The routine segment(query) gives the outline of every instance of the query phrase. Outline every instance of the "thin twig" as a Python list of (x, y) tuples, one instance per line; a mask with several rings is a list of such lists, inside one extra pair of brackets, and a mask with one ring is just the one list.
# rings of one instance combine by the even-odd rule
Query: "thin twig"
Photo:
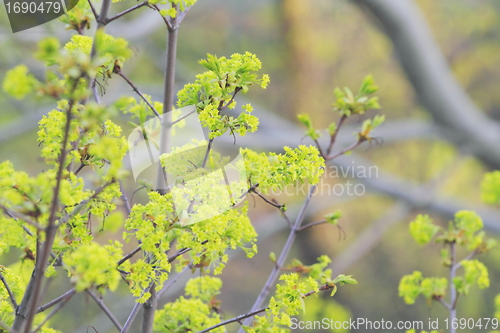
[(235, 98), (237, 93), (242, 89), (241, 87), (237, 87), (234, 92), (230, 100), (223, 106), (219, 109), (219, 111), (223, 111), (224, 110), (232, 104)]
[(191, 8), (192, 7), (187, 7), (185, 10), (178, 15), (177, 24), (175, 27), (175, 29), (178, 29), (180, 25), (180, 24), (184, 19), (186, 15)]
[(292, 227), (292, 223), (286, 214), (283, 210), (283, 208), (286, 206), (275, 202), (271, 201), (266, 198), (260, 193), (256, 190), (256, 187), (258, 186), (253, 186), (246, 192), (249, 193), (254, 193), (256, 194), (267, 203), (279, 209), (281, 214), (284, 218), (288, 224), (291, 229)]
[(142, 305), (141, 303), (135, 303), (135, 304), (125, 324), (120, 332), (121, 333), (127, 333), (136, 317)]
[(19, 214), (13, 211), (11, 211), (6, 207), (0, 204), (0, 209), (2, 209), (5, 213), (7, 215), (16, 220), (21, 220), (29, 224), (34, 227), (38, 230), (40, 231), (44, 229), (41, 225), (27, 216)]
[(219, 323), (208, 328), (202, 330), (197, 333), (205, 333), (215, 329), (219, 327), (227, 325), (234, 322), (239, 322), (244, 319), (249, 318), (265, 311), (270, 307), (264, 307), (247, 313)]
[(320, 220), (322, 221), (318, 221), (307, 224), (297, 229), (298, 232), (302, 231), (309, 228), (319, 225), (327, 223), (327, 221), (325, 220)]
[[(239, 322), (241, 325), (241, 320), (244, 319), (250, 318), (269, 309), (269, 307), (264, 307), (241, 315), (225, 321), (200, 331), (197, 333), (205, 333), (217, 328), (235, 322)], [(325, 284), (319, 288), (319, 291), (322, 291), (332, 289), (334, 286), (334, 284)], [(302, 295), (302, 298), (306, 298), (318, 292), (314, 290)]]
[(256, 194), (263, 200), (267, 203), (276, 208), (281, 209), (282, 209), (284, 205), (281, 205), (273, 202), (264, 197), (263, 195), (254, 189), (251, 188), (248, 192), (250, 193), (254, 193)]
[[(153, 5), (149, 7), (152, 8), (156, 10), (159, 13), (166, 25), (168, 30), (170, 31), (174, 29), (172, 25), (168, 19), (164, 16), (162, 15), (160, 10), (158, 6), (157, 5)], [(176, 29), (178, 28), (177, 26)]]
[(145, 1), (141, 3), (131, 7), (129, 9), (122, 11), (124, 12), (119, 13), (112, 17), (105, 20), (105, 23), (106, 25), (115, 20), (141, 7), (149, 5), (149, 1)]
[(0, 279), (4, 285), (9, 295), (10, 300), (14, 309), (17, 309), (18, 305), (16, 301), (15, 297), (8, 284), (3, 275), (1, 271), (0, 272)]
[(96, 10), (91, 1), (92, 0), (88, 0), (88, 2), (93, 13), (96, 20), (97, 22), (99, 19), (99, 15), (98, 15)]
[(332, 149), (334, 145), (339, 131), (341, 127), (344, 123), (347, 118), (347, 117), (345, 114), (340, 117), (336, 127), (336, 131), (335, 132), (331, 137), (330, 143), (327, 149), (326, 154), (327, 156), (330, 155)]
[(120, 70), (116, 72), (118, 75), (122, 77), (143, 100), (158, 118), (160, 115), (153, 106), (139, 90)]
[(111, 180), (100, 187), (96, 189), (93, 195), (87, 199), (81, 202), (74, 208), (72, 212), (68, 214), (64, 217), (60, 219), (59, 220), (57, 226), (64, 224), (77, 214), (78, 214), (81, 209), (87, 204), (94, 199), (97, 198), (102, 191), (112, 184), (116, 182), (115, 180)]
[(71, 298), (75, 293), (75, 291), (76, 290), (72, 289), (72, 293), (69, 294), (67, 293), (62, 296), (66, 296), (62, 299), (62, 302), (56, 307), (47, 315), (39, 326), (35, 328), (36, 329), (32, 332), (35, 333), (40, 330), (47, 321), (51, 318), (61, 309), (65, 306), (65, 305)]
[(171, 127), (177, 123), (183, 120), (194, 113), (195, 111), (196, 113), (196, 110), (192, 110), (194, 111), (191, 111), (185, 115), (178, 119), (174, 121), (170, 124), (171, 126)]
[(350, 151), (351, 151), (367, 140), (363, 138), (361, 138), (349, 146), (337, 153), (332, 155), (329, 155), (324, 159), (328, 160), (332, 160)]
[(127, 260), (131, 258), (137, 253), (141, 250), (141, 245), (140, 245), (132, 251), (126, 255), (121, 259), (118, 261), (117, 266), (119, 266), (125, 262)]
[[(192, 250), (191, 248), (183, 248), (181, 249), (173, 255), (168, 258), (169, 263), (173, 262), (175, 259), (184, 254)], [(203, 245), (207, 243), (209, 241), (207, 240), (204, 241), (199, 244)]]
[(72, 295), (76, 292), (74, 288), (68, 291), (55, 299), (37, 308), (37, 313), (40, 313), (46, 310), (55, 305), (66, 298), (67, 297)]
[(114, 325), (119, 331), (122, 331), (122, 326), (113, 314), (100, 298), (92, 291), (92, 290), (88, 289), (86, 291), (94, 300), (97, 304), (103, 311), (108, 317)]
[[(137, 302), (136, 302), (124, 325), (120, 333), (127, 333), (136, 317), (142, 305), (141, 303)], [(154, 286), (154, 282), (151, 282), (149, 286), (145, 288), (142, 292), (141, 297), (147, 292)]]
[(451, 311), (451, 305), (446, 302), (442, 297), (435, 297), (434, 299), (441, 303), (448, 311)]
[(74, 174), (77, 175), (78, 175), (78, 174), (85, 166), (85, 164), (81, 163), (79, 167), (75, 170)]
[(202, 163), (201, 168), (205, 168), (206, 164), (207, 164), (210, 153), (214, 139), (212, 138), (210, 138), (208, 144), (207, 149), (205, 154), (204, 159)]
[[(274, 285), (280, 271), (280, 267), (283, 267), (287, 257), (291, 249), (296, 237), (297, 231), (304, 219), (306, 211), (310, 203), (313, 194), (316, 188), (316, 185), (312, 185), (310, 190), (304, 202), (290, 231), (289, 235), (281, 253), (275, 265), (264, 286), (258, 296), (250, 311), (251, 312), (255, 311), (261, 307), (271, 289)], [(244, 325), (249, 326), (252, 320), (251, 318), (247, 318)], [(241, 328), (239, 333), (243, 332)]]
[(174, 283), (178, 281), (178, 280), (184, 273), (188, 271), (190, 265), (186, 265), (181, 272), (179, 272), (171, 281), (170, 279), (166, 285), (157, 293), (157, 297), (158, 299), (162, 297), (170, 288)]
[(326, 160), (327, 159), (327, 155), (324, 154), (326, 153), (324, 153), (320, 144), (317, 139), (314, 139), (314, 141), (319, 151), (321, 156)]
[(464, 261), (466, 261), (470, 260), (478, 254), (477, 251), (474, 251), (470, 253), (467, 257), (463, 259), (455, 265), (455, 269), (457, 269), (461, 267), (462, 267)]
[(121, 180), (119, 180), (120, 190), (122, 194), (121, 197), (124, 203), (124, 206), (127, 213), (127, 216), (129, 216), (131, 212), (131, 205), (127, 195), (124, 188), (123, 183)]
[[(107, 19), (110, 6), (111, 2), (111, 0), (103, 0), (101, 7), (101, 10), (97, 20), (98, 24), (97, 26), (97, 30), (104, 28), (107, 23)], [(93, 58), (96, 53), (95, 45), (97, 44), (93, 43), (93, 47), (91, 51), (91, 59)]]

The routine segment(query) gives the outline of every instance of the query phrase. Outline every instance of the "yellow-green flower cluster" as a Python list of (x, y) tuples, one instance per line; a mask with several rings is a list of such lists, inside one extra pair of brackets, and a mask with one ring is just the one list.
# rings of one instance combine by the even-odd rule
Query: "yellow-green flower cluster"
[(317, 148), (313, 146), (307, 146), (301, 145), (297, 148), (293, 149), (289, 147), (284, 147), (285, 154), (268, 153), (257, 153), (248, 149), (243, 149), (242, 152), (245, 159), (245, 164), (247, 172), (250, 176), (250, 181), (254, 184), (259, 184), (259, 189), (266, 193), (273, 188), (282, 188), (289, 185), (295, 185), (299, 182), (308, 182), (311, 184), (317, 184), (324, 170), (324, 159), (321, 157)]
[(199, 61), (208, 71), (196, 76), (196, 82), (186, 85), (178, 94), (178, 107), (195, 105), (198, 111), (200, 120), (204, 126), (210, 129), (210, 139), (221, 135), (230, 130), (231, 134), (238, 133), (243, 136), (248, 131), (253, 132), (257, 130), (259, 120), (251, 114), (253, 108), (249, 105), (243, 106), (243, 112), (237, 117), (220, 114), (226, 107), (231, 109), (237, 106), (234, 98), (238, 92), (247, 93), (251, 85), (258, 84), (265, 89), (269, 82), (269, 77), (264, 74), (260, 79), (255, 72), (261, 69), (261, 62), (255, 55), (248, 52), (244, 54), (233, 54), (230, 58), (213, 56), (209, 54), (206, 59)]
[(121, 278), (120, 273), (116, 270), (117, 262), (122, 258), (121, 243), (117, 241), (116, 242), (103, 246), (94, 242), (82, 245), (69, 252), (64, 255), (64, 264), (72, 281), (75, 285), (76, 291), (82, 291), (92, 287), (96, 287), (101, 290), (109, 289), (113, 291), (117, 288)]

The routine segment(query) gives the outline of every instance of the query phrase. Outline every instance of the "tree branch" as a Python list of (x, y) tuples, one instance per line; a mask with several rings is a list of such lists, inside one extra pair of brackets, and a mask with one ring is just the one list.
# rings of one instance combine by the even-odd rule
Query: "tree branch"
[[(280, 255), (276, 262), (274, 267), (272, 271), (258, 296), (250, 311), (251, 312), (255, 311), (261, 307), (271, 289), (274, 286), (279, 274), (280, 268), (283, 266), (295, 240), (297, 232), (300, 226), (304, 219), (306, 211), (310, 203), (313, 194), (316, 188), (316, 185), (312, 185), (310, 189), (308, 194), (303, 204), (291, 229), (289, 235)], [(252, 323), (252, 319), (248, 317), (242, 325), (248, 326)], [(240, 329), (240, 333), (243, 331)]]
[(325, 220), (320, 220), (322, 221), (318, 221), (307, 224), (297, 229), (298, 232), (302, 231), (309, 228), (319, 225), (327, 223), (327, 221)]
[[(262, 308), (261, 308), (233, 318), (217, 324), (206, 329), (200, 331), (197, 333), (205, 333), (217, 328), (235, 322), (239, 322), (241, 325), (241, 320), (245, 319), (250, 318), (269, 309), (269, 307), (264, 307)], [(325, 290), (332, 289), (334, 285), (326, 284), (319, 288), (319, 291), (323, 291)], [(303, 295), (302, 294), (302, 298), (306, 298), (318, 292), (313, 290)]]
[(131, 7), (112, 17), (105, 20), (104, 19), (105, 25), (106, 25), (115, 20), (135, 10), (144, 6), (148, 6), (149, 5), (149, 1), (145, 1), (141, 3)]
[(96, 19), (97, 22), (99, 18), (99, 15), (98, 15), (96, 10), (91, 1), (92, 0), (87, 0), (91, 9), (95, 19)]
[(18, 305), (16, 301), (15, 297), (10, 288), (1, 271), (0, 272), (0, 279), (5, 287), (7, 291), (12, 305), (15, 311), (17, 309)]
[(118, 330), (118, 331), (122, 331), (122, 326), (113, 314), (105, 304), (92, 290), (88, 289), (86, 291), (103, 311), (108, 317), (114, 325)]
[(64, 307), (64, 306), (71, 298), (74, 294), (76, 290), (73, 289), (69, 291), (72, 293), (67, 293), (62, 296), (66, 296), (62, 299), (62, 302), (58, 304), (58, 306), (51, 311), (44, 319), (40, 325), (32, 332), (35, 333), (40, 330), (47, 321), (55, 315), (58, 311)]
[(340, 129), (344, 123), (347, 118), (347, 116), (346, 115), (342, 115), (339, 119), (337, 124), (335, 133), (331, 136), (330, 142), (326, 152), (327, 157), (329, 155), (330, 155), (332, 149), (336, 141), (337, 136)]
[[(31, 328), (38, 304), (41, 292), (41, 286), (43, 281), (45, 268), (51, 252), (57, 230), (56, 219), (56, 214), (59, 204), (59, 193), (66, 157), (68, 153), (67, 148), (72, 116), (72, 108), (76, 102), (74, 98), (71, 98), (66, 113), (66, 121), (64, 131), (63, 140), (60, 153), (55, 187), (53, 191), (52, 203), (48, 220), (48, 224), (45, 230), (45, 241), (41, 249), (41, 253), (37, 253), (37, 259), (33, 277), (34, 279), (32, 295), (25, 294), (28, 300), (26, 305), (29, 305), (29, 310), (25, 314), (18, 313), (18, 316), (24, 317), (26, 314), (26, 323), (24, 333), (30, 333)], [(73, 84), (70, 90), (72, 94), (75, 91), (80, 78), (77, 78)], [(21, 327), (12, 327), (17, 331)]]
[[(161, 118), (161, 122), (160, 145), (159, 155), (165, 154), (169, 151), (170, 137), (171, 133), (170, 129), (172, 121), (172, 111), (174, 103), (175, 74), (176, 70), (176, 60), (178, 33), (177, 20), (175, 17), (172, 21), (172, 27), (169, 27), (168, 31), (166, 57), (166, 67), (164, 79), (163, 104), (163, 115)], [(165, 187), (168, 186), (166, 176), (161, 164), (158, 165), (157, 174), (156, 189), (163, 194), (167, 193)]]
[(247, 313), (219, 323), (208, 328), (202, 330), (197, 333), (205, 333), (213, 330), (219, 327), (221, 327), (229, 324), (235, 322), (241, 322), (241, 320), (249, 318), (254, 316), (267, 310), (270, 307), (265, 307), (258, 309)]
[(153, 106), (145, 97), (133, 83), (120, 71), (122, 70), (119, 70), (115, 72), (126, 81), (132, 88), (141, 98), (148, 106), (153, 112), (158, 118), (160, 115), (157, 111)]
[(186, 265), (181, 272), (180, 272), (171, 280), (157, 293), (157, 298), (160, 299), (174, 284), (174, 283), (178, 281), (178, 280), (184, 273), (188, 271), (189, 267), (189, 265)]
[(36, 228), (36, 229), (40, 231), (44, 229), (41, 225), (27, 216), (19, 214), (13, 211), (11, 211), (6, 207), (5, 206), (0, 204), (0, 209), (2, 209), (6, 215), (16, 220), (21, 220)]
[(141, 250), (141, 245), (140, 245), (137, 247), (132, 251), (126, 255), (121, 259), (118, 261), (117, 266), (117, 267), (124, 263), (126, 261), (131, 258), (137, 253)]
[(443, 133), (448, 140), (459, 146), (465, 146), (471, 150), (473, 154), (491, 166), (500, 169), (500, 146), (492, 143), (500, 142), (500, 124), (486, 115), (478, 109), (462, 87), (456, 81), (420, 10), (413, 0), (351, 0), (373, 15), (377, 22), (392, 41), (404, 72), (413, 86), (421, 103), (443, 129)]
[(335, 154), (327, 156), (326, 160), (332, 160), (347, 153), (348, 152), (353, 150), (367, 140), (365, 139), (361, 138), (349, 146), (345, 148), (339, 152)]
[(40, 313), (46, 310), (60, 302), (68, 297), (72, 296), (76, 291), (74, 288), (68, 291), (55, 299), (37, 308), (37, 313)]
[(123, 183), (120, 179), (119, 182), (120, 188), (121, 194), (122, 192), (121, 198), (124, 204), (125, 209), (127, 214), (127, 216), (129, 216), (131, 212), (131, 207), (130, 200), (129, 200), (124, 188)]

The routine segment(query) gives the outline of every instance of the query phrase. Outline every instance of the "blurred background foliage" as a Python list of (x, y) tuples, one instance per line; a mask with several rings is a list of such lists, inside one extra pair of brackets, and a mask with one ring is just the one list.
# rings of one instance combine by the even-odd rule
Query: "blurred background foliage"
[[(337, 119), (331, 107), (334, 86), (357, 88), (363, 77), (371, 73), (379, 87), (380, 104), (387, 120), (415, 120), (432, 122), (432, 118), (420, 105), (393, 52), (393, 45), (386, 35), (376, 28), (369, 16), (348, 0), (200, 0), (190, 11), (180, 30), (178, 54), (179, 68), (177, 82), (183, 84), (191, 81), (203, 68), (196, 62), (208, 53), (227, 56), (235, 52), (252, 51), (262, 60), (264, 73), (270, 73), (271, 83), (267, 90), (253, 91), (246, 97), (263, 110), (294, 122), (298, 113), (309, 113), (315, 124), (325, 124)], [(326, 295), (307, 300), (308, 310), (304, 318), (308, 320), (325, 317), (342, 320), (349, 317), (373, 320), (424, 320), (447, 316), (443, 308), (435, 303), (431, 306), (420, 298), (414, 306), (407, 306), (397, 294), (398, 281), (404, 275), (420, 269), (426, 276), (447, 276), (447, 270), (439, 264), (439, 246), (420, 247), (411, 240), (407, 225), (421, 210), (412, 210), (398, 217), (388, 226), (377, 222), (392, 211), (400, 212), (395, 200), (375, 192), (368, 192), (361, 196), (320, 196), (321, 205), (314, 206), (308, 218), (309, 222), (322, 219), (323, 215), (339, 208), (343, 213), (340, 224), (346, 236), (334, 226), (326, 225), (306, 230), (299, 238), (292, 255), (310, 264), (323, 252), (334, 259), (333, 270), (336, 263), (343, 263), (341, 273), (352, 274), (360, 285), (341, 288), (333, 300)], [(500, 120), (500, 3), (496, 0), (417, 0), (457, 80), (478, 106), (492, 118)], [(461, 148), (441, 139), (425, 137), (386, 142), (363, 145), (357, 152), (377, 165), (380, 170), (405, 179), (412, 184), (438, 183), (426, 196), (459, 198), (472, 205), (480, 205), (480, 181), (488, 168)], [(259, 240), (259, 254), (250, 261), (238, 253), (223, 273), (222, 309), (227, 319), (249, 309), (273, 265), (268, 258), (269, 251), (279, 252), (286, 236), (286, 223), (268, 206), (257, 198), (252, 217), (258, 231), (274, 226), (274, 231)], [(108, 33), (129, 39), (134, 55), (123, 71), (141, 90), (158, 98), (162, 90), (165, 41), (165, 29), (156, 13), (145, 8), (108, 25)], [(32, 99), (17, 101), (0, 93), (0, 161), (10, 159), (17, 168), (35, 174), (45, 167), (40, 160), (36, 137), (36, 123), (53, 106), (49, 101)], [(38, 39), (54, 34), (65, 42), (71, 34), (57, 21), (13, 35), (8, 26), (4, 7), (0, 5), (0, 78), (8, 69), (25, 62), (36, 76), (43, 77), (43, 66), (32, 58)], [(474, 289), (467, 297), (459, 300), (459, 318), (493, 317), (493, 297), (500, 292), (500, 251), (495, 250), (480, 257), (490, 270), (491, 288), (484, 290)], [(60, 321), (62, 326), (67, 322), (94, 325), (102, 333), (108, 331), (101, 318), (96, 320), (94, 304), (82, 296), (71, 301), (71, 315)], [(363, 232), (375, 242), (359, 258), (345, 265), (346, 251), (357, 251), (352, 246)], [(111, 101), (120, 95), (133, 95), (132, 90), (119, 79), (112, 79), (106, 88), (105, 101)], [(128, 0), (112, 5), (115, 13), (134, 5), (135, 1)], [(9, 257), (0, 257), (0, 264), (13, 262), (21, 253), (10, 253)], [(292, 204), (302, 197), (298, 195), (290, 198), (279, 197), (279, 201)], [(352, 118), (353, 125), (360, 125), (366, 117), (361, 116)], [(296, 144), (312, 142), (297, 136)], [(139, 192), (135, 200), (144, 200), (143, 193)], [(131, 193), (135, 186), (131, 181), (127, 186)], [(345, 179), (324, 180), (334, 184)], [(439, 222), (440, 215), (431, 215)]]

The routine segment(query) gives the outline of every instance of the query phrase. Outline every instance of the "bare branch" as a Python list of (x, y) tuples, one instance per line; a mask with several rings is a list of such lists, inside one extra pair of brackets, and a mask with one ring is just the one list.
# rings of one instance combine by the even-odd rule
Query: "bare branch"
[(120, 331), (122, 331), (122, 326), (113, 314), (100, 298), (92, 291), (92, 290), (88, 289), (86, 291), (103, 311), (113, 323), (116, 328)]
[(141, 250), (141, 245), (140, 245), (137, 247), (132, 251), (126, 255), (121, 259), (118, 261), (117, 266), (119, 266), (129, 259), (131, 258), (137, 253)]
[[(140, 309), (143, 304), (136, 302), (132, 310), (127, 319), (125, 324), (120, 332), (121, 333), (127, 333), (131, 327)], [(154, 282), (151, 282), (150, 285), (143, 290), (141, 297), (147, 292), (154, 286)]]
[(5, 287), (7, 291), (12, 305), (15, 310), (17, 309), (18, 305), (16, 301), (15, 297), (10, 288), (1, 271), (0, 272), (0, 279)]
[(149, 107), (158, 118), (160, 115), (157, 111), (153, 106), (139, 90), (121, 71), (117, 71), (116, 73), (124, 79)]
[(207, 149), (205, 153), (205, 155), (202, 163), (201, 168), (205, 168), (208, 161), (208, 160), (213, 143), (214, 139), (212, 137), (210, 140), (209, 138)]
[(34, 333), (35, 333), (41, 329), (45, 323), (53, 317), (71, 298), (75, 293), (75, 292), (74, 288), (67, 293), (63, 295), (62, 302), (59, 303), (56, 308), (55, 308), (46, 316), (42, 322), (33, 332)]
[[(245, 319), (250, 318), (269, 309), (269, 307), (264, 307), (262, 308), (261, 308), (233, 318), (217, 324), (206, 329), (200, 331), (197, 333), (205, 333), (217, 328), (235, 322), (239, 322), (241, 325), (241, 320)], [(326, 290), (331, 289), (335, 286), (332, 284), (325, 284), (319, 288), (319, 291), (323, 291)], [(318, 292), (314, 290), (302, 295), (302, 298), (305, 298), (317, 293)]]
[(127, 216), (129, 216), (131, 212), (131, 205), (127, 195), (124, 188), (123, 183), (120, 179), (119, 183), (120, 187), (121, 194), (122, 193), (121, 197), (124, 203), (124, 206), (127, 213)]
[(68, 297), (72, 296), (76, 291), (74, 288), (68, 291), (55, 299), (37, 308), (37, 313), (40, 313), (46, 310), (60, 302)]
[(347, 116), (346, 115), (342, 115), (339, 119), (337, 124), (335, 133), (331, 136), (330, 142), (326, 152), (326, 155), (330, 155), (331, 152), (334, 145), (336, 141), (337, 136), (340, 129), (344, 123), (347, 118)]
[(297, 229), (298, 232), (302, 231), (309, 228), (319, 225), (327, 223), (326, 219), (321, 221), (318, 221), (307, 224)]
[(29, 217), (10, 210), (6, 207), (5, 206), (0, 204), (0, 209), (2, 209), (5, 213), (7, 215), (12, 218), (16, 220), (22, 220), (22, 221), (27, 223), (34, 227), (38, 230), (43, 230), (44, 228), (39, 224), (35, 221), (34, 221), (30, 218)]
[(270, 307), (264, 307), (247, 313), (219, 323), (206, 329), (200, 331), (197, 333), (205, 333), (215, 329), (219, 327), (227, 325), (234, 322), (241, 322), (241, 320), (252, 317), (267, 310)]
[(96, 20), (97, 22), (99, 18), (99, 15), (98, 15), (96, 10), (91, 1), (92, 0), (88, 0), (89, 5), (93, 13), (94, 17)]
[(167, 284), (157, 293), (157, 298), (159, 299), (173, 286), (175, 282), (177, 282), (180, 277), (186, 272), (189, 270), (189, 266), (191, 265), (186, 265), (183, 270), (176, 275), (174, 279), (169, 280)]
[(339, 152), (335, 154), (327, 156), (326, 160), (332, 160), (349, 152), (353, 150), (366, 141), (366, 139), (360, 138), (355, 142), (350, 145)]
[(117, 14), (114, 16), (105, 20), (105, 23), (106, 25), (115, 20), (135, 10), (144, 6), (148, 6), (149, 5), (149, 1), (145, 1), (141, 3), (131, 7), (118, 14)]

